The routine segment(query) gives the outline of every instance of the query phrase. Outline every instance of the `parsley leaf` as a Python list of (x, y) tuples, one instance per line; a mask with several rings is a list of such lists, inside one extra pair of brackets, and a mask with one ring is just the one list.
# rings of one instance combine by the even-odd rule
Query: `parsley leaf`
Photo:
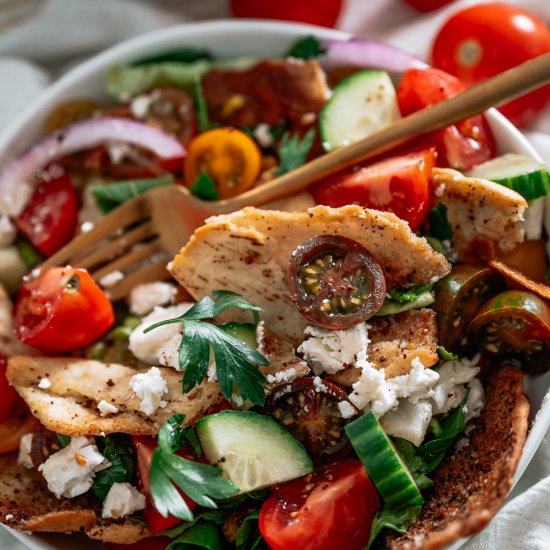
[(215, 185), (214, 181), (206, 172), (202, 171), (193, 185), (190, 189), (191, 193), (200, 198), (206, 200), (219, 200), (219, 192)]
[(66, 447), (67, 446), (71, 443), (71, 437), (63, 434), (56, 433), (56, 436), (62, 448)]
[(424, 293), (432, 290), (433, 284), (431, 283), (426, 283), (420, 284), (413, 285), (408, 289), (405, 290), (391, 289), (388, 293), (391, 299), (400, 303), (413, 302), (418, 299), (420, 295)]
[(448, 220), (447, 213), (447, 209), (446, 205), (442, 203), (438, 203), (436, 207), (432, 208), (428, 214), (429, 229), (427, 235), (436, 239), (445, 240), (451, 239), (452, 235), (453, 235), (452, 228)]
[(219, 326), (202, 320), (215, 318), (230, 307), (252, 311), (257, 323), (259, 308), (254, 306), (238, 294), (227, 291), (213, 291), (213, 297), (207, 296), (193, 306), (185, 313), (179, 317), (163, 321), (146, 328), (144, 332), (149, 332), (157, 327), (172, 323), (184, 323), (184, 332), (179, 354), (179, 368), (185, 371), (183, 382), (183, 391), (187, 392), (203, 380), (210, 363), (210, 349), (212, 348), (215, 360), (217, 377), (223, 394), (228, 400), (233, 393), (234, 384), (242, 398), (260, 406), (265, 402), (264, 384), (266, 379), (257, 368), (258, 365), (268, 366), (269, 362), (263, 355), (227, 333)]
[(367, 546), (367, 550), (373, 548), (376, 540), (384, 529), (389, 529), (401, 533), (405, 533), (410, 525), (415, 521), (423, 506), (409, 506), (396, 510), (385, 508), (378, 512), (371, 527), (370, 539)]
[(165, 550), (195, 550), (201, 548), (205, 550), (223, 550), (226, 546), (221, 532), (214, 522), (203, 522), (195, 524), (187, 529), (175, 540), (170, 543)]
[(154, 64), (166, 62), (191, 63), (200, 60), (212, 60), (213, 56), (208, 50), (190, 47), (180, 48), (182, 49), (171, 50), (147, 57), (141, 58), (131, 63), (130, 66), (137, 66)]
[(437, 352), (440, 358), (445, 361), (454, 361), (459, 359), (458, 355), (449, 351), (443, 346), (438, 345), (437, 348)]
[(427, 466), (423, 459), (417, 454), (417, 449), (411, 442), (398, 438), (392, 438), (393, 443), (412, 476), (419, 490), (424, 490), (432, 486), (433, 484), (432, 480), (425, 475), (427, 471)]
[(276, 176), (280, 176), (297, 168), (303, 165), (312, 146), (315, 136), (315, 129), (310, 129), (301, 140), (298, 134), (293, 134), (290, 136), (286, 131), (280, 142), (278, 152), (280, 165), (275, 174)]
[(306, 59), (318, 58), (326, 54), (326, 49), (316, 37), (312, 36), (308, 36), (298, 40), (294, 43), (286, 54), (286, 57), (290, 57)]
[(212, 466), (188, 460), (174, 453), (181, 447), (183, 428), (179, 427), (185, 416), (179, 413), (168, 419), (159, 431), (157, 447), (153, 453), (150, 472), (150, 486), (153, 502), (160, 514), (166, 517), (170, 514), (187, 521), (193, 521), (193, 515), (177, 488), (181, 489), (186, 495), (200, 506), (216, 509), (217, 505), (215, 500), (225, 499), (237, 494), (238, 490), (231, 481), (221, 475), (221, 470)]
[(151, 189), (175, 183), (172, 175), (168, 174), (161, 177), (123, 181), (99, 185), (91, 185), (90, 190), (98, 206), (103, 213), (106, 213), (123, 203)]

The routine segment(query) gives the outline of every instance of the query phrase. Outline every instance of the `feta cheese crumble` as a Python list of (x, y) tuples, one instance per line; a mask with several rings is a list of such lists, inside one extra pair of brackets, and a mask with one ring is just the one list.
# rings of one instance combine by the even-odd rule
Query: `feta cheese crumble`
[(98, 450), (96, 445), (91, 442), (87, 437), (80, 436), (72, 438), (69, 445), (49, 457), (38, 469), (47, 481), (48, 489), (55, 494), (57, 498), (65, 497), (72, 498), (87, 492), (93, 484), (95, 473), (110, 466), (110, 464)]
[(274, 374), (268, 374), (266, 378), (267, 383), (272, 384), (279, 384), (291, 382), (297, 378), (298, 374), (296, 368), (292, 367), (285, 370), (278, 371)]
[(175, 284), (164, 282), (152, 282), (138, 285), (131, 290), (129, 297), (129, 308), (131, 313), (135, 315), (142, 316), (148, 314), (157, 306), (162, 306), (174, 303), (177, 291)]
[(115, 482), (111, 487), (103, 503), (102, 514), (102, 518), (112, 518), (116, 519), (124, 517), (144, 509), (146, 500), (144, 495), (129, 483), (121, 483)]
[(304, 334), (309, 337), (299, 346), (297, 351), (303, 354), (305, 359), (317, 376), (323, 373), (332, 374), (345, 368), (345, 365), (354, 365), (358, 355), (361, 351), (366, 350), (369, 343), (366, 323), (360, 323), (350, 328), (338, 331), (309, 326), (305, 329)]
[(136, 396), (141, 399), (140, 407), (140, 411), (149, 416), (154, 413), (157, 409), (166, 407), (167, 402), (162, 400), (162, 396), (169, 392), (165, 379), (162, 376), (159, 367), (151, 367), (147, 372), (135, 375), (130, 379), (129, 386)]
[(402, 399), (396, 409), (387, 413), (379, 420), (382, 427), (387, 434), (407, 440), (417, 446), (421, 444), (424, 439), (432, 417), (432, 406), (428, 399), (424, 399), (418, 400), (415, 404), (406, 399)]
[(113, 405), (104, 400), (102, 400), (98, 403), (97, 408), (100, 414), (100, 416), (107, 416), (110, 414), (114, 414), (118, 412), (120, 410), (115, 406)]
[(337, 405), (339, 410), (342, 417), (342, 418), (347, 419), (352, 417), (356, 415), (357, 413), (356, 409), (349, 402), (345, 401), (340, 401)]
[(47, 378), (45, 377), (41, 379), (38, 384), (38, 388), (43, 389), (49, 389), (51, 386), (52, 385), (50, 380)]
[(114, 271), (104, 276), (99, 280), (99, 284), (104, 288), (110, 288), (116, 285), (116, 284), (124, 279), (124, 274), (120, 271)]
[(17, 462), (20, 465), (28, 469), (33, 469), (34, 467), (33, 463), (30, 456), (31, 448), (32, 444), (33, 434), (29, 433), (22, 436), (20, 440), (19, 448), (19, 452)]

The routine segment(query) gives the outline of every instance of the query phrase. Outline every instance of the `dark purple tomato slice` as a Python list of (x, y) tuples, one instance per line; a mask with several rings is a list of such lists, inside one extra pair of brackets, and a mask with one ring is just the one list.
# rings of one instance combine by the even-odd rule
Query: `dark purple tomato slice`
[(349, 402), (345, 391), (334, 383), (308, 376), (300, 378), (290, 383), (282, 385), (276, 388), (266, 402), (264, 410), (287, 429), (291, 433), (304, 444), (310, 456), (315, 463), (326, 463), (347, 454), (350, 450), (349, 441), (344, 432), (344, 427), (349, 420), (343, 417), (337, 404), (343, 401), (347, 402), (353, 410), (353, 406)]
[(353, 240), (339, 236), (324, 235), (314, 237), (300, 245), (291, 255), (287, 273), (287, 283), (291, 298), (301, 313), (309, 320), (322, 327), (330, 329), (344, 329), (369, 319), (380, 309), (384, 300), (386, 291), (385, 279), (379, 264), (362, 245)]

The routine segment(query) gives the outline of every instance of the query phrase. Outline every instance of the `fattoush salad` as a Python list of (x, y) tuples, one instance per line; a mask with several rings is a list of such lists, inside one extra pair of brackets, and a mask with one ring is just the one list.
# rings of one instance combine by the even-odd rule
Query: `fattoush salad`
[(476, 116), (312, 185), (308, 191), (276, 203), (209, 218), (167, 263), (166, 279), (135, 286), (127, 299), (112, 303), (108, 291), (129, 274), (120, 271), (100, 275), (77, 265), (40, 269), (40, 263), (124, 201), (160, 185), (184, 185), (205, 201), (231, 197), (289, 171), (326, 151), (357, 141), (398, 119), (461, 91), (461, 82), (439, 70), (413, 66), (407, 55), (371, 41), (323, 42), (307, 36), (278, 59), (214, 59), (208, 51), (185, 47), (111, 69), (105, 78), (110, 104), (80, 98), (63, 104), (47, 117), (42, 138), (0, 169), (0, 331), (0, 522), (25, 532), (84, 533), (112, 548), (296, 549), (439, 548), (479, 530), (493, 517), (509, 491), (528, 430), (529, 403), (523, 391), (523, 376), (536, 376), (550, 369), (550, 321), (544, 197), (550, 193), (548, 169), (520, 155), (498, 150), (485, 115)]

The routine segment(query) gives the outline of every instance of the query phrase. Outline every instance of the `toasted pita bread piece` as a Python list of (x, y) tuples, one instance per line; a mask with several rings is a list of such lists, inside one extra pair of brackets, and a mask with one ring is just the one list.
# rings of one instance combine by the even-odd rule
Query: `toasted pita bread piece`
[(125, 520), (113, 520), (101, 518), (101, 505), (85, 496), (70, 499), (64, 498), (58, 499), (48, 490), (46, 482), (41, 474), (36, 470), (28, 470), (17, 463), (17, 452), (0, 456), (0, 521), (18, 530), (27, 531), (68, 533), (82, 531), (91, 538), (107, 542), (130, 544), (152, 535), (145, 526)]
[[(426, 308), (418, 310), (410, 310), (396, 315), (372, 318), (368, 322), (370, 328), (368, 333), (370, 341), (368, 352), (368, 358), (374, 368), (384, 369), (386, 378), (390, 378), (406, 374), (410, 371), (413, 359), (418, 358), (425, 367), (430, 367), (438, 361), (437, 348), (437, 336), (438, 332), (435, 314), (432, 310)], [(354, 366), (337, 372), (329, 377), (330, 380), (344, 387), (351, 387), (360, 377), (362, 371)]]
[(510, 367), (505, 367), (494, 372), (489, 379), (486, 391), (486, 403), (473, 431), (469, 436), (470, 444), (444, 460), (432, 476), (434, 483), (433, 489), (428, 493), (420, 516), (404, 535), (388, 540), (388, 547), (392, 550), (437, 550), (460, 538), (477, 532), (491, 520), (501, 506), (511, 487), (512, 482), (523, 448), (528, 428), (529, 403), (523, 391), (522, 373)]
[(299, 343), (307, 322), (291, 301), (285, 279), (289, 258), (298, 245), (317, 235), (338, 235), (357, 240), (377, 259), (383, 270), (388, 288), (403, 287), (445, 276), (451, 268), (444, 257), (433, 250), (424, 238), (417, 237), (406, 223), (393, 214), (350, 206), (335, 209), (323, 206), (319, 206), (302, 213), (293, 213), (246, 208), (235, 213), (209, 218), (204, 226), (197, 229), (189, 242), (174, 259), (169, 271), (198, 300), (218, 289), (227, 289), (241, 294), (254, 304), (264, 308), (263, 318), (274, 331), (291, 339), (295, 344)]
[(475, 255), (476, 251), (471, 249), (475, 242), (488, 242), (493, 244), (496, 250), (504, 252), (509, 251), (524, 240), (524, 232), (521, 224), (527, 203), (523, 197), (509, 188), (485, 179), (467, 177), (455, 170), (436, 167), (433, 171), (433, 178), (437, 200), (448, 207), (448, 218), (453, 230), (452, 244), (461, 257)]
[[(7, 379), (24, 399), (34, 415), (51, 431), (68, 435), (95, 435), (121, 432), (133, 435), (155, 435), (169, 417), (178, 413), (185, 413), (185, 424), (193, 424), (213, 406), (223, 399), (218, 383), (205, 381), (186, 394), (181, 393), (182, 373), (170, 368), (159, 367), (170, 391), (161, 398), (167, 402), (167, 407), (157, 409), (150, 417), (140, 411), (141, 400), (133, 394), (128, 383), (133, 375), (148, 371), (115, 364), (107, 364), (93, 360), (74, 358), (54, 358), (21, 356), (8, 359)], [(105, 416), (100, 415), (97, 406), (102, 399), (118, 408), (119, 412)], [(47, 378), (52, 385), (46, 389), (37, 387), (42, 378)]]

